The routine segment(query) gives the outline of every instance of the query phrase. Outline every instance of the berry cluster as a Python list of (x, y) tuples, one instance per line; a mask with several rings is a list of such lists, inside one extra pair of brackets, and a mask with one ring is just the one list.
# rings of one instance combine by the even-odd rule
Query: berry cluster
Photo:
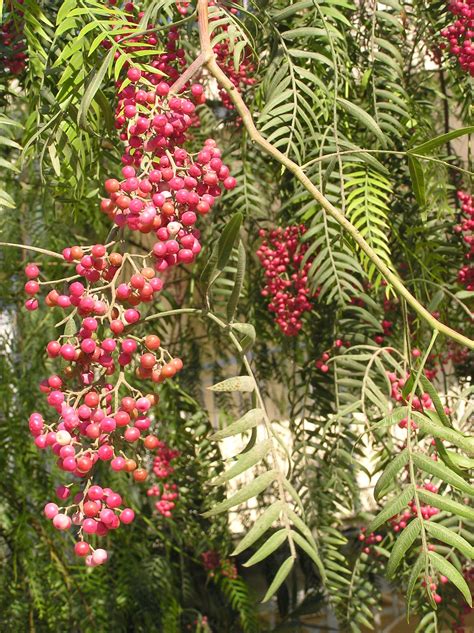
[(222, 559), (219, 553), (215, 550), (209, 550), (202, 553), (201, 556), (204, 568), (209, 574), (211, 578), (219, 574), (228, 578), (233, 579), (237, 578), (237, 569), (234, 563), (229, 558)]
[[(441, 36), (449, 41), (449, 51), (458, 58), (461, 68), (472, 76), (474, 76), (474, 46), (471, 41), (474, 35), (474, 4), (473, 0), (451, 0), (448, 5), (448, 9), (457, 19), (449, 26), (441, 31)], [(445, 49), (447, 45), (443, 42), (440, 46), (441, 49)]]
[[(457, 195), (461, 205), (461, 209), (464, 216), (461, 223), (455, 226), (455, 232), (462, 236), (462, 240), (468, 245), (468, 251), (465, 255), (466, 264), (461, 269), (458, 274), (458, 281), (464, 285), (467, 291), (474, 291), (474, 201), (474, 197), (462, 191), (458, 191)], [(474, 3), (473, 5), (473, 13), (474, 11)]]
[(332, 355), (343, 347), (348, 348), (352, 345), (350, 341), (344, 341), (338, 338), (334, 341), (333, 346), (333, 350), (328, 350), (322, 353), (319, 359), (316, 360), (315, 363), (316, 368), (320, 370), (323, 373), (327, 373), (329, 370), (329, 366), (327, 363), (330, 359)]
[[(439, 575), (439, 579), (430, 577), (428, 578), (429, 582), (429, 588), (431, 595), (433, 599), (436, 604), (440, 604), (442, 601), (442, 597), (437, 593), (439, 584), (444, 584), (448, 583), (448, 578), (443, 575)], [(421, 584), (424, 587), (426, 587), (426, 582), (423, 580)]]
[(162, 482), (170, 477), (174, 472), (174, 467), (170, 463), (180, 455), (179, 451), (171, 449), (162, 441), (157, 441), (156, 446), (157, 450), (153, 462), (152, 471), (154, 475), (160, 482), (152, 485), (147, 491), (148, 497), (160, 497), (155, 503), (156, 510), (164, 517), (170, 518), (175, 507), (178, 496), (178, 486), (174, 483)]
[[(255, 65), (252, 60), (252, 54), (248, 47), (245, 48), (237, 70), (236, 70), (232, 54), (229, 48), (229, 39), (223, 39), (213, 47), (217, 63), (226, 74), (233, 84), (239, 93), (243, 92), (245, 87), (254, 85), (256, 80), (253, 74), (255, 71)], [(228, 94), (224, 89), (219, 89), (219, 96), (224, 106), (229, 110), (233, 110), (234, 106)], [(227, 30), (227, 26), (222, 27)]]
[[(153, 463), (154, 475), (162, 480), (174, 472), (170, 463), (177, 455), (152, 433), (159, 396), (147, 388), (143, 391), (128, 383), (127, 376), (157, 384), (172, 377), (183, 368), (183, 362), (169, 353), (155, 334), (138, 335), (136, 328), (143, 319), (138, 305), (152, 303), (164, 286), (160, 274), (175, 264), (192, 262), (201, 249), (199, 232), (195, 226), (198, 216), (207, 214), (224, 189), (232, 189), (236, 183), (224, 162), (214, 140), (208, 138), (203, 149), (193, 157), (186, 148), (188, 130), (196, 121), (194, 104), (203, 102), (203, 88), (196, 83), (179, 96), (171, 95), (171, 88), (185, 62), (183, 50), (177, 47), (178, 32), (171, 28), (163, 53), (152, 54), (146, 72), (122, 62), (119, 52), (115, 57), (122, 74), (117, 84), (118, 98), (116, 126), (125, 145), (121, 180), (109, 178), (104, 185), (108, 196), (101, 201), (101, 209), (120, 230), (119, 240), (104, 244), (66, 247), (62, 254), (64, 266), (73, 268), (72, 274), (56, 281), (43, 280), (39, 266), (33, 262), (26, 266), (26, 309), (37, 310), (41, 290), (47, 287), (44, 302), (48, 308), (65, 312), (63, 334), (46, 345), (47, 356), (58, 364), (58, 371), (41, 382), (40, 389), (49, 405), (48, 414), (33, 413), (29, 420), (30, 432), (38, 449), (49, 449), (56, 457), (57, 467), (74, 479), (58, 489), (57, 497), (62, 500), (68, 498), (74, 486), (73, 503), (62, 508), (50, 501), (44, 512), (58, 530), (77, 530), (76, 555), (86, 558), (86, 564), (96, 566), (106, 562), (108, 555), (104, 549), (93, 546), (94, 540), (135, 519), (133, 509), (123, 508), (120, 494), (95, 483), (95, 466), (100, 463), (108, 464), (112, 471), (130, 473), (135, 481), (142, 482), (149, 477), (142, 449), (157, 451)], [(157, 240), (145, 255), (125, 252), (124, 229), (146, 233), (154, 232)], [(155, 507), (162, 515), (170, 517), (178, 494), (176, 485), (168, 482), (148, 490), (150, 496), (161, 496)], [(158, 44), (153, 34), (145, 34), (135, 38), (128, 50), (128, 55)], [(130, 1), (124, 8), (130, 15), (131, 27), (142, 17)]]
[[(189, 97), (173, 95), (172, 88), (180, 73), (180, 68), (185, 65), (184, 49), (177, 47), (178, 33), (177, 28), (170, 28), (165, 46), (165, 52), (154, 55), (146, 67), (151, 70), (143, 71), (126, 61), (123, 65), (124, 79), (117, 81), (118, 99), (115, 116), (115, 125), (124, 144), (122, 179), (111, 178), (106, 181), (105, 188), (108, 196), (101, 201), (101, 209), (118, 227), (146, 233), (154, 232), (158, 240), (153, 249), (156, 270), (161, 272), (177, 263), (191, 264), (201, 249), (200, 234), (195, 227), (198, 216), (207, 214), (224, 189), (231, 190), (237, 185), (223, 159), (214, 139), (208, 139), (200, 152), (193, 156), (184, 148), (189, 128), (198, 122), (195, 111), (196, 105), (205, 102), (203, 87), (197, 83), (189, 87)], [(130, 52), (143, 50), (157, 45), (155, 34), (146, 34), (135, 37)], [(138, 22), (142, 14), (133, 15), (133, 3), (128, 3), (131, 25)], [(104, 46), (110, 47), (110, 40), (104, 40)], [(116, 35), (117, 42), (124, 36)]]
[[(402, 513), (391, 518), (390, 523), (393, 529), (396, 533), (406, 528), (409, 522), (418, 515), (415, 499), (408, 504), (408, 508)], [(420, 511), (423, 519), (428, 520), (439, 513), (439, 509), (429, 505), (420, 505)], [(437, 494), (438, 489), (434, 484), (428, 482), (423, 485), (424, 489)]]
[(3, 72), (9, 75), (18, 76), (26, 69), (27, 56), (25, 49), (25, 42), (23, 34), (24, 27), (23, 22), (23, 11), (17, 6), (24, 4), (24, 0), (8, 0), (8, 14), (5, 6), (4, 21), (0, 24), (0, 62)]
[(362, 551), (366, 554), (370, 554), (372, 550), (371, 547), (373, 545), (380, 544), (383, 539), (383, 535), (374, 533), (366, 534), (366, 528), (361, 528), (360, 535), (359, 533), (358, 539), (363, 545)]
[[(73, 503), (65, 507), (59, 507), (55, 502), (50, 502), (45, 505), (44, 512), (46, 518), (50, 519), (57, 530), (68, 530), (73, 524), (78, 527), (80, 540), (76, 542), (74, 549), (76, 556), (85, 557), (86, 565), (94, 567), (103, 564), (109, 558), (106, 550), (99, 548), (92, 548), (90, 544), (83, 540), (84, 535), (95, 535), (102, 538), (111, 530), (115, 530), (122, 524), (130, 524), (136, 518), (133, 510), (129, 508), (121, 509), (122, 499), (120, 495), (109, 488), (102, 488), (97, 485), (91, 485), (82, 492), (77, 493), (73, 499)], [(59, 500), (66, 500), (71, 494), (70, 487), (59, 486), (55, 492)]]
[[(404, 397), (402, 392), (405, 385), (410, 376), (408, 372), (404, 378), (400, 378), (393, 372), (387, 372), (387, 376), (391, 384), (391, 398), (396, 401), (394, 402), (406, 404), (408, 402)], [(411, 403), (413, 410), (417, 411), (430, 410), (434, 410), (434, 406), (430, 396), (427, 392), (422, 392), (421, 397), (413, 396)], [(402, 428), (406, 426), (407, 422), (405, 420), (405, 424), (401, 424)], [(412, 350), (416, 353), (420, 350)]]
[(302, 328), (302, 317), (303, 313), (312, 309), (311, 301), (316, 295), (311, 292), (308, 283), (308, 272), (311, 265), (310, 260), (303, 264), (303, 258), (308, 247), (300, 241), (305, 231), (305, 226), (289, 226), (285, 229), (279, 228), (268, 232), (262, 229), (259, 234), (264, 241), (256, 252), (265, 271), (266, 283), (261, 293), (265, 297), (271, 297), (268, 309), (275, 313), (275, 320), (283, 334), (290, 336), (296, 336)]

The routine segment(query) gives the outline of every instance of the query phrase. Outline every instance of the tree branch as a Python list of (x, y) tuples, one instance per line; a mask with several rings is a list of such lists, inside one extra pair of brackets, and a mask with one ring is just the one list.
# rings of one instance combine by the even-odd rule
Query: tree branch
[(198, 0), (198, 16), (201, 53), (204, 57), (204, 64), (220, 86), (226, 90), (248, 133), (250, 138), (270, 156), (286, 167), (330, 216), (348, 233), (360, 248), (374, 264), (387, 281), (391, 283), (398, 294), (405, 299), (415, 312), (435, 330), (446, 335), (462, 345), (474, 350), (474, 341), (439, 321), (410, 293), (401, 280), (382, 260), (373, 250), (354, 226), (317, 188), (308, 178), (301, 167), (277, 149), (262, 136), (256, 127), (250, 112), (238, 91), (217, 63), (210, 41), (208, 11), (208, 0)]

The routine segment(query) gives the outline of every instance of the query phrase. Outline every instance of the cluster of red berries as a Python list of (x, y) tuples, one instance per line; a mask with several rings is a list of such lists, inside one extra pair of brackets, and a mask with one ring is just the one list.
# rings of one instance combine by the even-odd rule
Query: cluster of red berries
[[(387, 372), (386, 374), (391, 384), (391, 398), (398, 403), (407, 403), (407, 401), (403, 395), (402, 390), (410, 376), (411, 375), (407, 372), (404, 378), (400, 378), (393, 372)], [(412, 398), (411, 403), (413, 410), (417, 411), (430, 410), (434, 410), (434, 406), (431, 398), (427, 392), (423, 392), (421, 397), (415, 396)], [(419, 350), (413, 350), (414, 353), (418, 352), (419, 357)], [(450, 413), (448, 409), (446, 413)]]
[(335, 352), (343, 347), (348, 348), (352, 345), (350, 341), (344, 341), (341, 339), (336, 339), (333, 344), (333, 350), (329, 350), (322, 353), (321, 357), (315, 361), (315, 366), (323, 373), (327, 373), (329, 370), (329, 366), (327, 363), (331, 357), (331, 353)]
[(125, 452), (129, 446), (141, 441), (146, 448), (153, 448), (156, 438), (152, 435), (142, 435), (150, 429), (152, 421), (148, 412), (157, 401), (157, 397), (153, 394), (135, 399), (130, 396), (123, 396), (118, 405), (118, 389), (120, 381), (115, 387), (108, 383), (102, 385), (86, 380), (86, 387), (81, 391), (74, 391), (66, 387), (62, 378), (57, 375), (53, 375), (41, 384), (41, 390), (47, 394), (47, 403), (60, 415), (55, 421), (49, 422), (38, 412), (31, 413), (29, 420), (29, 428), (38, 449), (50, 449), (57, 457), (57, 467), (79, 478), (85, 478), (90, 476), (94, 466), (98, 461), (109, 462), (113, 471), (133, 472), (136, 480), (143, 480), (134, 459), (127, 459)]
[[(105, 563), (108, 557), (106, 550), (99, 548), (94, 548), (83, 538), (89, 538), (93, 535), (104, 537), (110, 531), (133, 522), (136, 513), (130, 508), (121, 509), (122, 499), (120, 495), (109, 488), (102, 488), (97, 485), (91, 485), (82, 492), (78, 492), (73, 498), (73, 503), (65, 507), (59, 507), (55, 502), (50, 502), (45, 505), (44, 512), (46, 518), (50, 519), (56, 529), (64, 531), (70, 529), (74, 524), (78, 529), (79, 539), (76, 543), (74, 549), (76, 556), (85, 557), (86, 566), (94, 567)], [(57, 498), (63, 501), (69, 498), (71, 494), (70, 487), (59, 486), (56, 491)]]
[(312, 309), (312, 300), (316, 295), (311, 292), (308, 283), (308, 272), (311, 265), (311, 260), (303, 264), (303, 260), (307, 247), (301, 239), (306, 229), (302, 224), (298, 226), (289, 226), (284, 229), (278, 228), (270, 231), (260, 230), (259, 235), (264, 240), (257, 252), (260, 261), (265, 270), (266, 283), (261, 293), (263, 297), (271, 297), (268, 309), (275, 313), (275, 320), (283, 334), (290, 336), (296, 336), (302, 328), (302, 317), (303, 313)]
[[(464, 285), (467, 291), (474, 291), (474, 201), (474, 197), (462, 191), (458, 191), (457, 196), (461, 204), (461, 209), (464, 216), (461, 223), (455, 226), (454, 231), (462, 236), (463, 241), (468, 245), (468, 250), (465, 256), (466, 263), (461, 269), (458, 274), (458, 281)], [(473, 16), (474, 14), (474, 3), (473, 5)]]
[[(402, 513), (391, 518), (390, 523), (395, 533), (404, 530), (410, 521), (418, 516), (416, 503), (415, 499), (408, 504), (408, 508)], [(420, 505), (420, 511), (423, 519), (428, 520), (439, 513), (439, 509), (429, 505)], [(437, 494), (438, 489), (434, 484), (428, 482), (423, 485), (424, 489)]]
[[(81, 316), (95, 316), (101, 318), (112, 315), (122, 314), (126, 323), (132, 323), (140, 318), (139, 312), (127, 309), (153, 300), (155, 294), (162, 289), (163, 283), (151, 266), (140, 267), (143, 260), (142, 256), (122, 255), (116, 252), (107, 253), (106, 247), (100, 244), (87, 247), (70, 246), (63, 250), (63, 257), (66, 263), (75, 264), (75, 274), (65, 280), (69, 281), (83, 277), (88, 283), (88, 288), (81, 281), (73, 281), (66, 291), (58, 292), (55, 288), (45, 295), (45, 304), (51, 308), (56, 307), (74, 310)], [(31, 263), (26, 266), (25, 274), (28, 279), (24, 288), (29, 298), (24, 305), (30, 311), (38, 309), (39, 304), (37, 296), (42, 287), (56, 282), (39, 282), (40, 271), (38, 265)], [(126, 261), (132, 262), (137, 272), (126, 282), (115, 286)], [(103, 291), (115, 287), (113, 301), (104, 300)], [(117, 334), (124, 330), (114, 331), (121, 325), (111, 322), (111, 329)]]
[[(121, 180), (109, 179), (105, 185), (108, 197), (102, 201), (101, 208), (118, 227), (146, 233), (154, 231), (158, 240), (146, 255), (116, 252), (114, 243), (66, 247), (62, 254), (65, 264), (73, 266), (75, 274), (56, 281), (43, 281), (37, 264), (26, 265), (26, 309), (37, 310), (41, 287), (53, 285), (43, 300), (48, 307), (66, 311), (64, 334), (47, 344), (47, 356), (60, 364), (61, 370), (43, 380), (40, 387), (53, 414), (32, 413), (29, 420), (30, 431), (38, 449), (51, 449), (59, 469), (77, 479), (62, 488), (58, 498), (67, 499), (72, 485), (81, 485), (70, 506), (60, 507), (50, 502), (44, 512), (61, 531), (77, 526), (76, 555), (85, 557), (88, 565), (95, 566), (105, 562), (108, 555), (104, 549), (93, 547), (89, 541), (134, 520), (133, 510), (122, 507), (121, 495), (94, 483), (94, 467), (98, 462), (109, 463), (111, 470), (130, 473), (137, 482), (145, 481), (148, 477), (138, 446), (156, 452), (152, 471), (160, 480), (172, 473), (171, 460), (178, 455), (166, 447), (151, 431), (155, 419), (153, 408), (159, 401), (158, 395), (140, 391), (127, 382), (125, 372), (132, 372), (138, 378), (158, 383), (174, 376), (184, 364), (164, 349), (158, 336), (151, 334), (138, 338), (133, 329), (142, 320), (137, 305), (152, 302), (164, 283), (156, 274), (177, 263), (190, 263), (200, 250), (199, 233), (194, 226), (198, 216), (208, 213), (222, 189), (232, 189), (236, 184), (212, 139), (207, 140), (204, 147), (194, 158), (185, 148), (187, 131), (193, 122), (195, 104), (203, 101), (202, 86), (193, 85), (189, 90), (189, 97), (169, 95), (170, 89), (184, 63), (184, 52), (177, 47), (178, 32), (171, 28), (166, 45), (166, 52), (152, 57), (149, 66), (155, 70), (143, 73), (137, 68), (124, 65), (121, 71), (127, 75), (118, 81), (118, 100), (116, 124), (125, 147)], [(155, 507), (166, 516), (170, 516), (178, 495), (176, 485), (166, 482)], [(136, 38), (127, 53), (157, 45), (151, 33)], [(130, 25), (136, 24), (142, 16), (129, 1), (124, 8), (130, 15)], [(115, 60), (121, 64), (119, 52)]]
[(209, 550), (202, 553), (201, 557), (204, 569), (208, 572), (211, 578), (219, 574), (228, 578), (233, 579), (237, 578), (238, 573), (235, 565), (229, 558), (222, 559), (219, 553), (215, 550)]
[(179, 451), (171, 449), (164, 442), (159, 441), (153, 462), (152, 471), (154, 475), (160, 482), (152, 485), (147, 491), (148, 497), (160, 497), (155, 503), (156, 510), (164, 517), (170, 518), (175, 507), (178, 496), (179, 498), (178, 487), (175, 483), (163, 482), (163, 480), (168, 479), (174, 472), (174, 467), (170, 463), (180, 455)]
[[(440, 575), (438, 579), (429, 578), (429, 588), (431, 595), (433, 599), (436, 604), (440, 604), (442, 601), (442, 597), (437, 593), (439, 584), (444, 584), (448, 583), (448, 579), (445, 575)], [(424, 579), (421, 583), (422, 588), (428, 585), (427, 584)]]
[(7, 0), (8, 7), (4, 7), (4, 20), (0, 25), (0, 62), (2, 71), (8, 75), (18, 76), (26, 69), (27, 56), (25, 49), (25, 42), (23, 34), (24, 27), (23, 20), (23, 11), (17, 6), (24, 4), (24, 0)]
[(370, 554), (372, 550), (371, 546), (373, 545), (380, 544), (383, 539), (383, 535), (374, 533), (366, 534), (366, 528), (361, 528), (360, 535), (359, 533), (358, 539), (363, 545), (362, 551), (366, 554)]
[[(458, 58), (461, 68), (472, 76), (474, 76), (474, 46), (472, 42), (474, 35), (474, 0), (451, 0), (448, 5), (448, 10), (457, 18), (452, 24), (441, 31), (441, 36), (449, 41), (449, 51)], [(440, 44), (440, 49), (445, 49), (446, 45), (444, 42)]]
[[(111, 178), (104, 183), (108, 196), (101, 201), (101, 209), (117, 226), (144, 233), (154, 232), (158, 240), (152, 249), (156, 270), (162, 271), (177, 263), (191, 264), (201, 249), (200, 234), (195, 227), (198, 216), (207, 214), (223, 190), (233, 189), (237, 183), (222, 160), (221, 153), (213, 139), (208, 139), (200, 152), (193, 156), (184, 148), (187, 130), (198, 121), (195, 112), (196, 104), (205, 103), (204, 88), (198, 83), (189, 87), (189, 97), (171, 94), (172, 87), (179, 76), (179, 69), (185, 64), (183, 48), (177, 48), (178, 30), (171, 27), (165, 45), (166, 51), (153, 56), (147, 67), (151, 70), (143, 71), (127, 62), (122, 66), (127, 78), (117, 81), (118, 97), (115, 124), (125, 145), (121, 180)], [(145, 34), (135, 37), (131, 53), (157, 44), (155, 34)], [(130, 14), (131, 24), (137, 23), (143, 14), (139, 13), (136, 17)], [(110, 46), (110, 40), (104, 40), (104, 46)]]
[[(253, 76), (255, 71), (255, 64), (253, 63), (251, 51), (249, 47), (245, 47), (237, 71), (233, 59), (229, 46), (229, 39), (222, 40), (213, 47), (217, 63), (231, 81), (239, 93), (242, 93), (246, 87), (254, 85), (257, 79)], [(228, 94), (224, 89), (219, 89), (219, 96), (224, 106), (229, 110), (233, 110), (234, 106)], [(228, 29), (227, 25), (221, 28)]]
[(216, 199), (222, 192), (220, 182), (225, 189), (234, 189), (236, 181), (229, 173), (229, 168), (223, 163), (215, 141), (208, 139), (194, 162), (190, 155), (182, 148), (176, 148), (173, 154), (161, 156), (151, 163), (152, 170), (138, 178), (132, 165), (123, 167), (122, 172), (125, 179), (121, 182), (113, 178), (106, 181), (105, 187), (109, 197), (102, 200), (101, 209), (120, 228), (124, 227), (144, 233), (154, 232), (158, 241), (153, 246), (152, 254), (155, 260), (155, 269), (160, 272), (178, 263), (190, 264), (201, 250), (200, 233), (195, 227), (198, 216), (207, 214), (211, 209)]

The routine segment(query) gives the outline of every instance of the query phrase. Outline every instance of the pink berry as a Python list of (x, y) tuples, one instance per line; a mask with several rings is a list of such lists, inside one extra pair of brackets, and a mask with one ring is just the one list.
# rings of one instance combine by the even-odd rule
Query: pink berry
[(120, 521), (125, 524), (129, 524), (132, 523), (135, 517), (135, 514), (133, 510), (129, 508), (125, 508), (120, 514)]
[(58, 515), (59, 511), (57, 504), (53, 503), (47, 503), (44, 509), (44, 513), (47, 519), (52, 519)]

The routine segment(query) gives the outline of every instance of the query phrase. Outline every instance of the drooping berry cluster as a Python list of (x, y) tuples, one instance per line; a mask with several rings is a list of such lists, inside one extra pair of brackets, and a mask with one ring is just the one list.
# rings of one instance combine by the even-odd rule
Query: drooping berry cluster
[(462, 222), (455, 226), (455, 232), (459, 234), (462, 238), (463, 242), (467, 245), (468, 249), (465, 255), (466, 264), (461, 269), (458, 274), (458, 281), (464, 285), (467, 291), (474, 291), (474, 201), (474, 197), (465, 192), (458, 191), (457, 195), (460, 202), (463, 215)]
[(204, 568), (208, 573), (211, 578), (216, 576), (218, 574), (231, 579), (237, 578), (237, 569), (234, 563), (229, 558), (221, 558), (220, 554), (215, 550), (209, 550), (202, 553), (201, 556)]
[(152, 470), (153, 475), (158, 479), (158, 483), (154, 483), (147, 491), (148, 497), (158, 497), (154, 504), (157, 511), (164, 517), (170, 518), (175, 507), (175, 503), (179, 496), (177, 484), (166, 481), (174, 472), (174, 468), (171, 463), (175, 459), (180, 455), (179, 451), (171, 449), (164, 442), (157, 440), (156, 445), (157, 450), (153, 461)]
[[(178, 97), (168, 94), (184, 63), (184, 53), (177, 46), (178, 32), (171, 28), (163, 53), (152, 54), (146, 73), (121, 61), (119, 52), (115, 58), (123, 73), (117, 83), (118, 97), (116, 126), (125, 145), (121, 180), (109, 178), (104, 185), (108, 196), (101, 201), (101, 208), (120, 230), (119, 240), (104, 244), (66, 247), (62, 254), (64, 266), (74, 268), (69, 275), (56, 281), (43, 280), (39, 266), (34, 263), (26, 265), (26, 309), (37, 310), (42, 289), (47, 288), (44, 301), (49, 308), (63, 311), (64, 334), (47, 344), (47, 356), (58, 364), (58, 371), (42, 381), (40, 388), (49, 406), (48, 414), (33, 413), (29, 420), (30, 431), (38, 449), (50, 449), (56, 457), (57, 467), (74, 479), (58, 488), (57, 497), (65, 501), (74, 489), (71, 504), (60, 506), (52, 501), (45, 506), (45, 514), (59, 530), (75, 529), (76, 535), (75, 553), (93, 567), (107, 561), (108, 553), (97, 545), (97, 539), (134, 519), (134, 510), (122, 507), (122, 497), (117, 493), (95, 482), (95, 464), (108, 463), (112, 471), (130, 473), (136, 482), (148, 479), (148, 460), (143, 460), (142, 449), (157, 451), (153, 463), (153, 474), (161, 480), (174, 472), (170, 462), (177, 456), (152, 433), (159, 396), (148, 388), (143, 391), (128, 382), (128, 374), (156, 385), (172, 377), (183, 368), (183, 362), (164, 349), (158, 335), (139, 335), (135, 328), (143, 320), (138, 305), (152, 303), (164, 286), (159, 274), (175, 264), (192, 262), (201, 249), (199, 232), (195, 226), (198, 216), (207, 214), (223, 189), (232, 189), (235, 183), (213, 140), (209, 138), (200, 152), (193, 157), (186, 147), (188, 130), (197, 120), (194, 114), (195, 103), (203, 103), (203, 88), (195, 84)], [(142, 255), (125, 251), (124, 229), (146, 233), (154, 232), (156, 240), (149, 252)], [(157, 510), (169, 518), (178, 494), (176, 485), (167, 482), (157, 489)], [(134, 39), (127, 54), (158, 44), (153, 35), (145, 34)], [(129, 1), (124, 8), (130, 15), (130, 25), (136, 24), (141, 15)]]
[[(472, 76), (474, 76), (474, 46), (472, 42), (474, 35), (474, 4), (473, 0), (451, 0), (448, 5), (448, 10), (457, 18), (452, 24), (441, 31), (441, 36), (449, 41), (449, 51), (458, 58), (461, 68)], [(443, 49), (447, 47), (444, 41), (440, 46)]]
[[(395, 533), (399, 532), (406, 528), (410, 521), (418, 516), (416, 503), (415, 499), (408, 504), (407, 510), (391, 518), (390, 523)], [(439, 509), (428, 504), (420, 505), (420, 512), (424, 520), (428, 520), (432, 517), (437, 515), (440, 511)], [(433, 493), (438, 493), (438, 487), (428, 481), (421, 488)]]
[(20, 75), (26, 68), (27, 57), (26, 48), (23, 32), (24, 28), (23, 11), (19, 6), (24, 4), (24, 0), (8, 0), (4, 9), (3, 20), (0, 26), (0, 64), (3, 73), (14, 76)]
[[(194, 157), (184, 148), (189, 128), (196, 123), (195, 105), (205, 101), (203, 86), (194, 83), (189, 89), (189, 97), (173, 95), (170, 92), (184, 64), (184, 49), (177, 47), (178, 31), (171, 27), (165, 47), (167, 51), (155, 55), (146, 67), (152, 69), (144, 72), (127, 61), (123, 64), (124, 79), (117, 82), (118, 96), (115, 123), (124, 144), (122, 179), (108, 179), (104, 185), (108, 196), (101, 201), (101, 209), (118, 227), (146, 233), (154, 232), (158, 240), (153, 249), (157, 271), (162, 271), (177, 263), (192, 263), (201, 249), (200, 234), (195, 226), (198, 216), (207, 214), (224, 189), (233, 189), (237, 182), (223, 162), (215, 141), (209, 138), (200, 152)], [(147, 34), (135, 37), (133, 51), (156, 45), (156, 36)], [(135, 24), (141, 16), (140, 12), (135, 18), (131, 13), (130, 21)]]
[[(105, 536), (109, 531), (119, 528), (121, 524), (130, 524), (136, 518), (133, 510), (129, 508), (121, 509), (122, 499), (120, 495), (109, 488), (102, 488), (97, 485), (92, 485), (74, 496), (73, 503), (65, 507), (60, 507), (54, 502), (47, 503), (44, 509), (45, 516), (52, 521), (55, 528), (59, 530), (68, 530), (72, 524), (79, 527), (79, 537), (87, 535)], [(74, 549), (77, 556), (85, 557), (86, 565), (94, 567), (103, 564), (108, 558), (107, 551), (101, 548), (92, 549), (89, 543), (81, 538), (76, 543)], [(65, 500), (71, 495), (70, 487), (59, 486), (56, 492), (58, 499)], [(71, 511), (72, 516), (68, 516)]]
[[(248, 47), (244, 48), (242, 58), (239, 63), (238, 70), (235, 67), (233, 56), (229, 48), (229, 39), (222, 40), (213, 47), (217, 63), (226, 74), (233, 84), (239, 93), (244, 92), (245, 88), (254, 85), (256, 81), (255, 74), (255, 65), (253, 61), (251, 52)], [(233, 110), (234, 106), (228, 94), (224, 89), (219, 89), (219, 96), (224, 106), (229, 110)], [(221, 28), (228, 29), (227, 25)]]
[(363, 545), (362, 551), (366, 554), (370, 554), (372, 550), (371, 546), (380, 544), (384, 537), (380, 534), (374, 533), (366, 534), (366, 528), (362, 528), (358, 537), (359, 542)]
[[(406, 373), (405, 377), (399, 377), (393, 372), (387, 372), (387, 376), (391, 384), (391, 398), (396, 402), (406, 404), (407, 400), (402, 393), (403, 389), (411, 374)], [(431, 397), (427, 392), (423, 392), (420, 398), (415, 395), (411, 400), (411, 406), (414, 411), (434, 410), (434, 406)], [(402, 428), (406, 426), (406, 422), (402, 427)]]
[(301, 226), (289, 226), (284, 229), (280, 228), (269, 231), (260, 230), (259, 235), (264, 240), (257, 252), (260, 261), (265, 270), (266, 283), (261, 293), (265, 297), (271, 297), (268, 309), (275, 313), (275, 320), (283, 334), (290, 336), (297, 335), (302, 327), (302, 316), (304, 312), (312, 310), (312, 300), (316, 295), (311, 292), (308, 283), (308, 272), (311, 265), (311, 259), (303, 265), (303, 260), (307, 247), (301, 240), (306, 228)]

